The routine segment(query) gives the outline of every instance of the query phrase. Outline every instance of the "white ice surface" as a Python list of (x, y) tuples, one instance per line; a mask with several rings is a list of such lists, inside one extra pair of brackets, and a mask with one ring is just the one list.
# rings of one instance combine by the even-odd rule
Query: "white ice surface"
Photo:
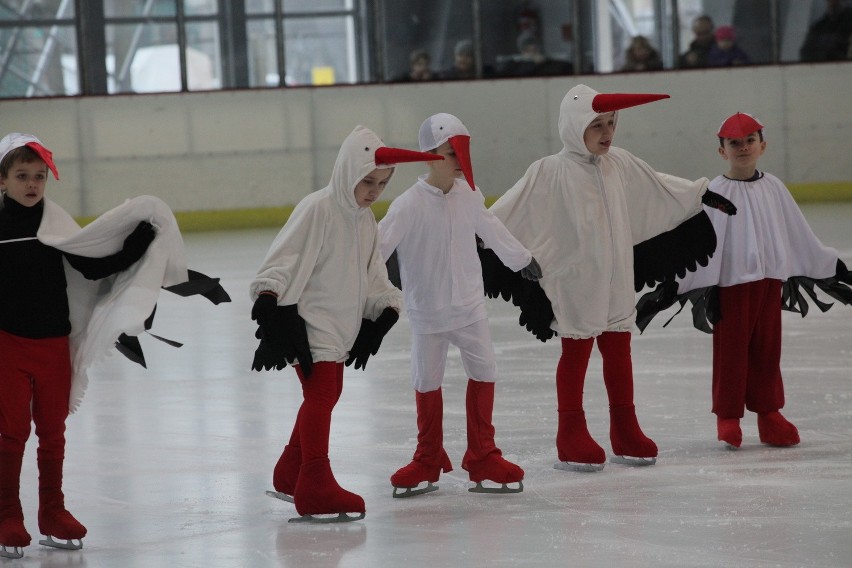
[[(273, 467), (289, 433), (302, 397), (294, 371), (256, 373), (249, 370), (255, 346), (247, 287), (276, 230), (188, 234), (190, 267), (221, 278), (234, 302), (216, 307), (199, 298), (179, 299), (164, 293), (152, 332), (186, 343), (177, 350), (144, 336), (147, 371), (116, 355), (97, 367), (80, 410), (68, 420), (65, 484), (67, 506), (90, 530), (81, 552), (42, 548), (37, 543), (35, 437), (29, 441), (21, 484), (27, 526), (35, 541), (21, 561), (0, 560), (4, 566), (75, 567), (404, 567), (495, 566), (852, 567), (852, 309), (840, 306), (804, 318), (785, 312), (782, 368), (787, 394), (785, 414), (800, 429), (802, 445), (785, 449), (763, 446), (758, 441), (754, 414), (743, 419), (744, 441), (740, 451), (725, 451), (715, 439), (715, 418), (710, 412), (711, 338), (693, 329), (686, 311), (665, 329), (656, 320), (644, 335), (634, 334), (633, 355), (638, 416), (645, 431), (661, 447), (657, 466), (637, 468), (608, 464), (601, 473), (573, 473), (554, 470), (556, 415), (554, 376), (559, 342), (540, 343), (518, 326), (515, 308), (499, 300), (489, 300), (490, 319), (500, 371), (494, 417), (499, 447), (526, 470), (524, 493), (505, 496), (472, 494), (460, 461), (465, 448), (464, 391), (466, 380), (456, 352), (451, 352), (445, 380), (445, 443), (456, 470), (441, 477), (440, 491), (411, 499), (391, 499), (390, 474), (409, 461), (416, 441), (414, 402), (408, 371), (409, 322), (402, 318), (364, 372), (346, 369), (343, 395), (333, 417), (330, 456), (339, 483), (366, 498), (366, 520), (335, 526), (295, 526), (285, 521), (296, 513), (292, 505), (267, 497)], [(803, 209), (818, 235), (852, 266), (852, 204), (808, 206)], [(596, 350), (587, 375), (585, 401), (591, 434), (609, 451), (607, 407)]]

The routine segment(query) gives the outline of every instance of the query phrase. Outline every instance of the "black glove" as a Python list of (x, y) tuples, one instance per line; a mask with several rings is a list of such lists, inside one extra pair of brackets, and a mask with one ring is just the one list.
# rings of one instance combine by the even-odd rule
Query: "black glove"
[(261, 342), (256, 352), (252, 368), (256, 370), (274, 368), (279, 370), (298, 359), (304, 378), (310, 377), (313, 362), (307, 337), (307, 332), (304, 319), (299, 315), (296, 305), (278, 306), (276, 296), (269, 294), (260, 294), (254, 304), (252, 311), (252, 319), (258, 322), (259, 328), (257, 335)]
[(276, 350), (273, 343), (265, 338), (261, 328), (259, 326), (254, 336), (260, 340), (259, 346), (256, 350), (252, 364), (252, 370), (258, 371), (263, 370), (282, 370), (288, 363), (281, 353), (281, 350)]
[(258, 329), (255, 335), (260, 341), (253, 360), (252, 369), (257, 371), (274, 369), (279, 370), (283, 369), (287, 364), (286, 354), (284, 350), (284, 329), (278, 313), (277, 299), (274, 295), (261, 293), (258, 297), (253, 306), (251, 314), (252, 320), (258, 322)]
[(521, 269), (520, 274), (523, 278), (533, 281), (538, 281), (542, 276), (542, 272), (541, 268), (534, 257), (533, 257), (527, 267)]
[(154, 239), (156, 235), (156, 231), (152, 224), (146, 221), (141, 221), (129, 235), (124, 240), (121, 254), (128, 264), (132, 264), (139, 260), (147, 250), (150, 244)]
[(736, 207), (732, 202), (720, 195), (708, 189), (703, 195), (701, 200), (703, 204), (709, 207), (715, 208), (729, 215), (735, 215), (737, 211)]
[(313, 361), (308, 338), (305, 320), (299, 314), (296, 304), (278, 307), (277, 312), (285, 331), (285, 351), (288, 361), (292, 364), (296, 359), (300, 366), (305, 380), (311, 376)]
[(393, 308), (385, 308), (379, 318), (374, 322), (366, 318), (362, 319), (361, 327), (345, 364), (349, 367), (354, 361), (356, 369), (365, 369), (367, 361), (371, 355), (375, 355), (378, 351), (384, 337), (393, 326), (398, 321), (399, 315)]

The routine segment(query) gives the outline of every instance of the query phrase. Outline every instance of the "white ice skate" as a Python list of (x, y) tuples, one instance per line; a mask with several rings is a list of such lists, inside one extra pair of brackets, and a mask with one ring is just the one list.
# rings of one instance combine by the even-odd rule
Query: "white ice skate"
[(498, 487), (488, 486), (484, 486), (482, 481), (478, 481), (474, 487), (468, 489), (469, 492), (477, 493), (500, 494), (520, 493), (524, 489), (522, 481), (517, 482), (517, 487), (512, 487), (507, 483), (503, 483)]
[(298, 517), (290, 518), (287, 522), (298, 524), (320, 524), (341, 523), (357, 521), (365, 518), (365, 512), (349, 514), (341, 512), (327, 515), (317, 514), (308, 514)]
[(408, 498), (436, 491), (440, 488), (432, 483), (434, 482), (425, 482), (428, 484), (424, 487), (417, 486), (413, 487), (406, 487), (394, 486), (392, 497), (395, 498)]
[(264, 493), (271, 497), (290, 503), (294, 503), (294, 500), (292, 496), (282, 492), (268, 490)]
[(12, 546), (10, 551), (6, 545), (0, 545), (0, 558), (15, 559), (19, 559), (23, 558), (23, 547)]
[(597, 472), (604, 469), (604, 463), (588, 463), (564, 461), (565, 462), (558, 462), (552, 466), (556, 469), (564, 471), (583, 472)]
[(82, 539), (62, 539), (66, 542), (61, 542), (54, 540), (52, 536), (47, 535), (46, 538), (39, 540), (39, 544), (50, 547), (67, 550), (79, 550), (83, 548)]
[(656, 462), (656, 457), (639, 457), (623, 455), (615, 455), (610, 458), (610, 463), (633, 466), (645, 466), (654, 465)]

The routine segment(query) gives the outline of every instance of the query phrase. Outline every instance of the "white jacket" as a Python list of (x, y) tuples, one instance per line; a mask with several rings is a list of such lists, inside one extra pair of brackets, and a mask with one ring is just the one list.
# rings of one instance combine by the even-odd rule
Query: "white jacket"
[(539, 282), (552, 304), (555, 318), (552, 328), (561, 336), (576, 338), (594, 337), (606, 331), (629, 331), (635, 321), (633, 265), (633, 246), (673, 228), (701, 211), (701, 199), (709, 181), (705, 178), (692, 181), (656, 172), (647, 164), (624, 149), (613, 147), (603, 157), (590, 154), (583, 140), (585, 129), (599, 114), (592, 109), (592, 100), (597, 91), (580, 84), (568, 92), (560, 106), (559, 132), (564, 148), (558, 153), (534, 162), (521, 179), (492, 206), (491, 210), (535, 257), (542, 268), (543, 276)]
[(397, 249), (405, 305), (414, 333), (437, 333), (461, 328), (487, 317), (481, 267), (475, 237), (479, 236), (511, 270), (518, 271), (530, 263), (532, 255), (485, 206), (482, 191), (473, 191), (464, 180), (457, 180), (447, 194), (426, 182), (423, 174), (415, 184), (393, 201), (386, 215), (379, 224), (383, 258), (387, 258)]
[(250, 288), (251, 299), (255, 300), (260, 292), (267, 290), (276, 293), (280, 306), (296, 304), (300, 315), (305, 319), (313, 361), (345, 361), (359, 331), (362, 318), (375, 320), (386, 307), (401, 311), (403, 294), (389, 282), (385, 265), (380, 254), (375, 217), (369, 208), (360, 208), (355, 201), (354, 188), (362, 179), (376, 168), (374, 154), (377, 148), (384, 145), (374, 133), (360, 125), (344, 140), (336, 161), (329, 185), (303, 198), (275, 239)]

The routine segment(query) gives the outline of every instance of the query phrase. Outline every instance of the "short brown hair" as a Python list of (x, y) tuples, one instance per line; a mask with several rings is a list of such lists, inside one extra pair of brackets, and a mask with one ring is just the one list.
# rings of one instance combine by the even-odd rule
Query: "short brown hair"
[(0, 176), (7, 177), (9, 170), (15, 162), (31, 163), (38, 160), (43, 161), (41, 157), (31, 148), (27, 146), (20, 146), (7, 153), (0, 162)]

